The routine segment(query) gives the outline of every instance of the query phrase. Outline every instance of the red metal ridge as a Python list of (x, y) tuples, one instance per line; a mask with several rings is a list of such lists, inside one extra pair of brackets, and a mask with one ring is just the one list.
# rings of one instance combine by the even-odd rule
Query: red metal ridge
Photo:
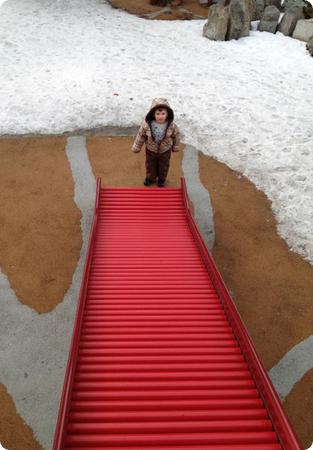
[(284, 450), (304, 450), (297, 438), (288, 419), (283, 410), (281, 403), (274, 387), (258, 355), (254, 345), (235, 305), (229, 294), (221, 276), (207, 248), (196, 224), (191, 213), (188, 201), (188, 197), (185, 180), (181, 177), (181, 184), (188, 223), (193, 236), (198, 246), (207, 269), (211, 277), (213, 283), (219, 295), (229, 321), (230, 322), (255, 382), (272, 422), (281, 444)]
[(97, 184), (96, 195), (94, 213), (94, 217), (90, 235), (82, 281), (79, 299), (77, 306), (73, 332), (69, 353), (69, 357), (65, 374), (63, 389), (61, 399), (53, 445), (53, 450), (59, 450), (63, 449), (66, 428), (70, 403), (70, 399), (78, 351), (82, 319), (84, 311), (90, 270), (92, 255), (95, 240), (98, 218), (99, 202), (101, 183), (101, 179), (97, 178)]

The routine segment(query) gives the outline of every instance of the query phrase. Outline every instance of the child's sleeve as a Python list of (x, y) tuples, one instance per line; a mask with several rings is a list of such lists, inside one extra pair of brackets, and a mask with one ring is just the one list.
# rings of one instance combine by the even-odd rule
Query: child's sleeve
[(175, 124), (173, 135), (173, 146), (172, 150), (173, 152), (177, 152), (179, 151), (180, 139), (180, 133), (178, 128)]
[(146, 137), (146, 132), (145, 121), (141, 126), (136, 136), (134, 143), (132, 147), (132, 151), (135, 153), (139, 153), (142, 147), (142, 146), (146, 140), (147, 136)]

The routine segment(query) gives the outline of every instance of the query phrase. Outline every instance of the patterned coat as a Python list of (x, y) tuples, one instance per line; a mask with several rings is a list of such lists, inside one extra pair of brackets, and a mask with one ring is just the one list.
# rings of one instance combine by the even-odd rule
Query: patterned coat
[[(147, 150), (157, 153), (163, 153), (169, 150), (175, 152), (179, 150), (180, 137), (177, 125), (173, 122), (174, 118), (174, 113), (168, 102), (165, 98), (158, 98), (154, 99), (147, 115), (137, 134), (132, 148), (133, 152), (138, 153), (141, 149), (144, 143), (145, 143)], [(157, 143), (152, 133), (151, 124), (152, 120), (154, 120), (154, 114), (157, 108), (166, 108), (168, 112), (167, 120), (168, 124), (163, 140)]]

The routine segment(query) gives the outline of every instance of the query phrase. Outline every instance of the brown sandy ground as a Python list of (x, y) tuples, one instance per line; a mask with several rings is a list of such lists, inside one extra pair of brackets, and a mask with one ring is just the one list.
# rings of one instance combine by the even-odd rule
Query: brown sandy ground
[[(0, 246), (0, 266), (9, 279), (12, 287), (20, 300), (40, 312), (50, 311), (61, 301), (70, 284), (79, 256), (81, 245), (81, 238), (79, 222), (80, 214), (73, 200), (74, 188), (68, 160), (64, 151), (66, 141), (62, 138), (41, 138), (39, 139), (14, 139), (0, 140), (0, 186), (1, 196), (0, 225), (1, 229)], [(144, 162), (144, 151), (136, 155), (131, 152), (132, 138), (112, 138), (94, 137), (88, 139), (89, 154), (94, 173), (102, 178), (103, 185), (112, 186), (141, 186), (145, 175)], [(40, 450), (40, 446), (35, 440), (30, 429), (16, 412), (13, 401), (3, 386), (0, 383), (0, 443), (10, 450)], [(176, 186), (180, 185), (182, 152), (173, 154), (169, 178), (168, 186)]]
[[(288, 250), (286, 243), (277, 235), (276, 222), (271, 210), (270, 203), (264, 194), (256, 189), (254, 185), (239, 174), (213, 159), (200, 154), (199, 159), (201, 180), (210, 193), (214, 214), (215, 235), (216, 239), (213, 254), (214, 259), (247, 327), (265, 366), (268, 370), (276, 363), (295, 345), (312, 334), (313, 326), (312, 304), (313, 286), (313, 267), (296, 254)], [(285, 402), (284, 407), (302, 443), (306, 447), (313, 442), (313, 372), (311, 371), (293, 389)]]
[(276, 221), (272, 213), (270, 203), (265, 195), (246, 179), (226, 166), (200, 153), (200, 179), (210, 193), (213, 207), (216, 238), (213, 255), (226, 284), (232, 293), (236, 304), (243, 319), (267, 369), (269, 369), (276, 363), (295, 345), (311, 335), (313, 330), (312, 300), (313, 290), (313, 267), (299, 256), (289, 250), (285, 242), (277, 234)]
[(15, 406), (10, 396), (4, 386), (0, 384), (0, 442), (5, 449), (14, 450), (42, 450), (42, 448), (35, 438), (31, 429), (23, 421), (17, 413)]
[[(199, 18), (206, 18), (208, 14), (208, 8), (206, 7), (200, 6), (197, 0), (184, 0), (181, 7), (189, 11), (191, 14), (184, 13), (184, 11), (182, 11), (177, 7), (173, 7), (170, 13), (164, 13), (156, 17), (157, 20), (179, 20), (190, 19), (194, 17)], [(156, 13), (164, 8), (150, 5), (149, 0), (111, 0), (110, 2), (113, 7), (125, 10), (130, 13), (135, 15), (142, 16), (147, 15), (145, 14)]]
[(305, 448), (309, 448), (313, 441), (313, 368), (298, 382), (284, 402), (284, 408), (290, 418), (295, 430), (297, 430), (299, 438)]
[[(131, 149), (134, 139), (133, 137), (88, 137), (87, 142), (88, 153), (93, 172), (96, 177), (101, 177), (103, 186), (126, 187), (143, 187), (143, 183), (145, 176), (145, 153), (143, 148), (139, 154), (134, 154)], [(180, 179), (182, 175), (181, 165), (183, 153), (181, 145), (180, 151), (176, 153), (172, 153), (171, 162), (167, 183), (167, 187), (176, 187), (180, 185)]]
[(0, 139), (0, 229), (0, 266), (20, 301), (41, 313), (50, 311), (63, 300), (64, 295), (69, 287), (79, 258), (82, 241), (80, 227), (81, 214), (74, 201), (74, 185), (70, 168), (65, 152), (65, 138), (39, 138), (37, 139)]
[[(289, 349), (312, 333), (312, 316), (310, 306), (313, 289), (312, 267), (296, 255), (288, 251), (286, 244), (277, 236), (276, 225), (268, 200), (249, 181), (219, 162), (200, 154), (200, 174), (202, 182), (210, 192), (214, 213), (216, 240), (213, 254), (219, 268), (267, 368), (277, 362)], [(64, 151), (65, 139), (61, 138), (21, 139), (0, 140), (0, 173), (1, 203), (0, 216), (1, 238), (0, 267), (7, 274), (14, 289), (20, 299), (40, 312), (51, 310), (61, 300), (70, 283), (79, 255), (81, 240), (79, 225), (80, 214), (73, 201), (73, 182), (68, 162)], [(145, 175), (144, 160), (144, 151), (136, 155), (131, 152), (132, 137), (100, 137), (88, 137), (88, 153), (95, 176), (101, 176), (104, 186), (141, 186)], [(308, 446), (313, 440), (312, 417), (313, 413), (312, 370), (297, 384), (286, 400), (285, 408), (304, 446)], [(36, 450), (41, 447), (33, 438), (29, 429), (18, 416), (5, 388), (0, 386), (0, 443), (11, 450)], [(173, 154), (168, 182), (168, 186), (178, 186), (182, 174), (181, 165), (183, 153)], [(31, 283), (32, 270), (37, 270), (39, 281)], [(53, 289), (50, 288), (51, 281), (44, 274), (52, 274), (56, 281)], [(58, 220), (51, 221), (53, 214)]]

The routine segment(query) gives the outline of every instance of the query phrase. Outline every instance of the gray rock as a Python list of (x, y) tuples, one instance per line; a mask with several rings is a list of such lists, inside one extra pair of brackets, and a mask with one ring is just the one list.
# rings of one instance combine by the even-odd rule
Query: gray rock
[(227, 34), (227, 40), (238, 39), (249, 35), (250, 26), (251, 18), (251, 13), (249, 9), (249, 5), (247, 1), (243, 0), (231, 0), (229, 6), (229, 24)]
[(313, 35), (309, 40), (306, 45), (306, 48), (311, 56), (313, 56)]
[(308, 42), (309, 40), (313, 35), (313, 19), (305, 19), (301, 20), (298, 20), (294, 31), (292, 35), (292, 37), (303, 41)]
[(226, 37), (227, 30), (229, 18), (228, 8), (222, 5), (218, 4), (213, 4), (209, 9), (208, 15), (208, 19), (203, 28), (203, 36), (204, 36), (211, 40), (220, 41), (224, 41)]
[(305, 6), (305, 2), (302, 0), (284, 0), (282, 7), (282, 10), (285, 11), (286, 11), (291, 8), (297, 7), (302, 8)]
[(280, 16), (280, 12), (276, 6), (272, 5), (266, 7), (260, 21), (258, 25), (258, 30), (260, 31), (264, 31), (272, 33), (275, 33), (277, 28), (278, 22)]
[(252, 20), (256, 20), (254, 18), (256, 15), (256, 1), (254, 0), (245, 0), (250, 14), (250, 23)]
[(293, 8), (288, 9), (285, 14), (284, 14), (280, 23), (279, 22), (278, 30), (282, 33), (287, 36), (292, 36), (292, 34), (296, 26), (297, 21), (304, 18), (302, 8), (297, 7), (293, 7)]
[(256, 0), (256, 8), (255, 15), (253, 19), (254, 20), (260, 20), (265, 8), (265, 0)]
[(303, 1), (307, 4), (303, 7), (304, 18), (307, 19), (313, 18), (313, 5), (306, 0)]
[(276, 6), (276, 7), (280, 12), (282, 8), (281, 4), (281, 0), (265, 0), (265, 7), (272, 5)]

